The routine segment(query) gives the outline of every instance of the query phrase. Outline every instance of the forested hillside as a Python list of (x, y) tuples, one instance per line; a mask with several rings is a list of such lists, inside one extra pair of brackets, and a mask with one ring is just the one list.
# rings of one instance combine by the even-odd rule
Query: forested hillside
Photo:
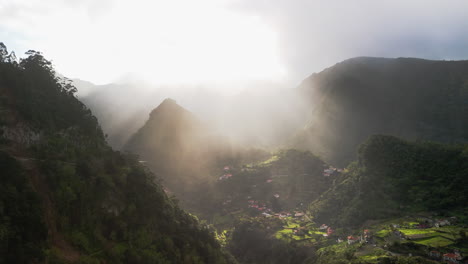
[(297, 91), (309, 100), (311, 116), (307, 127), (297, 134), (293, 142), (294, 147), (309, 149), (331, 163), (344, 166), (356, 158), (357, 146), (368, 137), (375, 134), (388, 134), (411, 140), (423, 139), (449, 143), (468, 142), (468, 61), (435, 61), (407, 58), (388, 59), (380, 58), (361, 57), (347, 60), (313, 75), (303, 81)]
[(56, 77), (53, 67), (39, 52), (29, 51), (25, 59), (18, 60), (0, 42), (0, 169), (1, 173), (0, 214), (0, 263), (229, 263), (234, 262), (223, 251), (211, 232), (201, 226), (195, 218), (182, 210), (164, 192), (157, 178), (134, 157), (113, 151), (107, 144), (95, 117), (74, 95), (76, 89), (66, 80)]
[(390, 136), (373, 136), (359, 147), (358, 161), (350, 165), (346, 174), (328, 191), (310, 205), (310, 213), (320, 221), (325, 221), (343, 226), (349, 225), (354, 226), (358, 225), (369, 219), (381, 219), (419, 212), (435, 212), (440, 214), (457, 212), (462, 215), (466, 214), (466, 206), (468, 202), (468, 177), (468, 149), (466, 145), (446, 145), (429, 142), (410, 142)]

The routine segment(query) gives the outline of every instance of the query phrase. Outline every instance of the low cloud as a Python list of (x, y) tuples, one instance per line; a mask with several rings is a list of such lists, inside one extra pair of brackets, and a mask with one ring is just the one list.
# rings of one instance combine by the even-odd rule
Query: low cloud
[(237, 1), (231, 8), (259, 16), (277, 30), (282, 60), (289, 71), (295, 74), (297, 79), (303, 78), (313, 72), (319, 71), (340, 61), (354, 56), (411, 57), (419, 57), (431, 59), (468, 59), (468, 40), (467, 36), (468, 20), (466, 13), (468, 9), (468, 2), (457, 0), (425, 0), (407, 1), (403, 0), (381, 1), (366, 0), (348, 1), (321, 1), (299, 0), (295, 1), (277, 0), (273, 1), (251, 0)]

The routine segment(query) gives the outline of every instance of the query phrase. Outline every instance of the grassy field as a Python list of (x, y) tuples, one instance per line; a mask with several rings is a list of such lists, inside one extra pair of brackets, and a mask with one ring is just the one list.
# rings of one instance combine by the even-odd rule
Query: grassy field
[(312, 236), (308, 235), (299, 236), (294, 234), (293, 229), (283, 229), (277, 232), (276, 231), (275, 237), (278, 239), (287, 240), (285, 241), (297, 240), (295, 241), (304, 240), (311, 240), (311, 242), (315, 241)]
[(454, 243), (454, 241), (452, 240), (450, 240), (442, 236), (434, 236), (429, 238), (419, 239), (412, 242), (414, 242), (418, 244), (436, 248), (449, 246), (450, 245)]
[(399, 231), (403, 233), (405, 235), (411, 238), (422, 237), (426, 236), (431, 236), (435, 234), (436, 232), (435, 230), (431, 229), (399, 229)]
[(391, 230), (387, 229), (381, 229), (383, 230), (378, 230), (380, 231), (376, 232), (376, 236), (380, 238), (383, 238), (389, 236), (391, 234)]
[(459, 232), (464, 228), (453, 226), (448, 227), (437, 228), (419, 229), (400, 229), (400, 231), (410, 238), (415, 243), (431, 247), (445, 247), (454, 244), (460, 237)]

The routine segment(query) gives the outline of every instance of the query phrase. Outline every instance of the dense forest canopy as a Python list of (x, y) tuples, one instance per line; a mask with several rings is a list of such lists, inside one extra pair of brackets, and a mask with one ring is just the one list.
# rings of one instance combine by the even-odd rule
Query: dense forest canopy
[(311, 212), (317, 219), (329, 221), (343, 225), (357, 225), (368, 219), (376, 219), (406, 214), (411, 212), (430, 211), (442, 213), (457, 211), (462, 214), (466, 213), (468, 177), (468, 158), (467, 145), (446, 145), (430, 142), (410, 142), (391, 136), (373, 136), (359, 146), (358, 161), (348, 167), (349, 172), (327, 192), (311, 204), (310, 208)]

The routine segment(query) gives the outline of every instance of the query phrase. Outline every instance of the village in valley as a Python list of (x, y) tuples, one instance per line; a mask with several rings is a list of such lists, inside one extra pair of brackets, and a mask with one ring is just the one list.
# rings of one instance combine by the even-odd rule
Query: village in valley
[(279, 159), (273, 158), (268, 161), (255, 165), (244, 165), (237, 168), (231, 165), (225, 165), (222, 169), (222, 174), (216, 181), (224, 196), (221, 203), (224, 213), (213, 218), (213, 224), (221, 228), (229, 226), (227, 223), (246, 217), (263, 218), (272, 234), (277, 239), (324, 248), (351, 250), (356, 258), (364, 263), (383, 263), (379, 260), (388, 256), (419, 256), (427, 259), (444, 263), (468, 263), (468, 248), (466, 244), (466, 233), (468, 229), (458, 225), (457, 217), (453, 216), (446, 217), (427, 215), (407, 216), (403, 218), (365, 224), (359, 229), (343, 227), (335, 227), (322, 223), (315, 223), (313, 217), (307, 213), (307, 203), (311, 201), (307, 193), (300, 189), (301, 183), (312, 173), (321, 180), (324, 186), (333, 181), (334, 177), (338, 177), (347, 171), (323, 163), (319, 170), (312, 171), (302, 170), (291, 173), (290, 169), (285, 169), (272, 165)]

